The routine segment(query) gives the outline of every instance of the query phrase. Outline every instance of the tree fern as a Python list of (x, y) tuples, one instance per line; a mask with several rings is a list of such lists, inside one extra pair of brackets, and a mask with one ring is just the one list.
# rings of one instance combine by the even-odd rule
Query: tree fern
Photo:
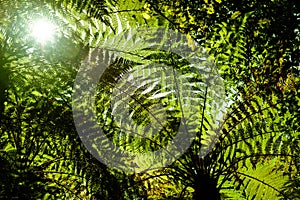
[[(162, 29), (142, 29), (125, 32), (122, 36), (117, 35), (114, 39), (117, 43), (112, 40), (109, 44), (103, 43), (102, 47), (109, 51), (99, 50), (94, 51), (91, 57), (87, 59), (75, 83), (78, 90), (76, 97), (82, 96), (86, 99), (93, 94), (94, 89), (87, 85), (88, 83), (93, 84), (98, 81), (96, 76), (92, 76), (96, 72), (105, 75), (102, 68), (109, 65), (113, 59), (112, 52), (128, 60), (136, 61), (138, 65), (132, 67), (133, 71), (131, 71), (132, 81), (128, 79), (122, 80), (122, 71), (127, 72), (119, 65), (115, 72), (113, 68), (110, 70), (117, 76), (111, 77), (107, 80), (104, 79), (101, 93), (109, 98), (111, 90), (107, 89), (107, 85), (112, 85), (117, 94), (123, 91), (125, 94), (117, 101), (124, 101), (127, 95), (134, 95), (130, 92), (138, 91), (142, 86), (144, 91), (140, 95), (151, 96), (141, 101), (136, 98), (130, 99), (143, 109), (146, 109), (153, 118), (163, 129), (167, 130), (168, 128), (161, 124), (160, 120), (156, 118), (167, 109), (172, 110), (178, 110), (178, 117), (182, 118), (184, 128), (179, 130), (185, 133), (194, 134), (197, 132), (197, 127), (194, 123), (200, 116), (202, 110), (203, 98), (208, 102), (212, 102), (209, 106), (213, 109), (223, 106), (222, 99), (222, 85), (215, 72), (209, 59), (205, 58), (200, 50), (194, 52), (185, 46), (187, 39), (186, 37), (176, 33)], [(167, 60), (162, 59), (162, 53), (159, 60), (154, 55), (156, 48), (160, 48), (164, 51), (170, 51), (183, 56), (182, 66), (177, 74), (173, 69), (169, 74), (163, 65), (149, 65), (149, 61), (146, 57), (157, 59), (157, 62), (166, 63), (171, 62), (174, 66), (173, 55), (167, 56)], [(151, 110), (143, 105), (148, 103), (153, 100), (164, 101), (167, 105), (151, 114)], [(84, 123), (80, 122), (80, 117), (74, 120), (78, 123), (80, 131), (90, 133), (84, 136), (83, 140), (87, 143), (95, 144), (95, 141), (88, 142), (89, 138), (96, 139), (96, 135), (90, 136), (97, 130), (82, 130)], [(136, 85), (137, 88), (132, 91), (126, 92), (126, 89), (114, 88), (116, 83), (124, 80), (125, 86)], [(105, 120), (101, 119), (101, 124), (111, 122), (110, 128), (105, 128), (112, 134), (114, 128), (118, 128), (109, 115)], [(109, 99), (101, 97), (97, 105), (105, 105), (101, 112), (107, 113), (106, 108), (110, 109), (105, 102), (109, 102)], [(211, 117), (210, 121), (217, 120), (218, 113), (211, 112), (206, 114), (206, 118)], [(84, 115), (78, 108), (85, 102), (77, 103), (75, 98), (75, 116), (81, 113)], [(211, 134), (202, 140), (207, 142), (207, 149), (216, 140), (208, 141), (212, 136)], [(168, 156), (174, 157), (171, 152), (181, 151), (168, 149)], [(130, 114), (132, 117), (137, 112), (135, 107)], [(153, 90), (147, 87), (155, 88), (155, 84), (162, 89), (158, 89)], [(205, 83), (209, 88), (203, 94)], [(168, 132), (159, 134), (171, 137)], [(149, 145), (156, 145), (151, 138)], [(113, 150), (114, 147), (107, 144), (108, 149)], [(169, 107), (173, 100), (175, 107)], [(167, 41), (166, 38), (175, 38), (171, 41)], [(201, 83), (192, 82), (196, 80), (201, 80)], [(110, 43), (116, 43), (112, 49)], [(161, 86), (157, 85), (161, 80), (163, 85)], [(89, 103), (85, 109), (93, 106)], [(184, 89), (184, 87), (191, 88), (190, 91)], [(163, 145), (160, 140), (158, 148)], [(154, 82), (146, 83), (147, 79)], [(184, 75), (179, 75), (181, 69)], [(125, 130), (129, 132), (130, 125)], [(127, 141), (131, 146), (133, 141)], [(185, 61), (191, 64), (189, 65), (184, 64)], [(155, 41), (154, 46), (150, 41)], [(79, 96), (79, 90), (83, 92)], [(94, 113), (91, 109), (88, 113)], [(203, 151), (205, 155), (208, 149)], [(149, 77), (150, 73), (155, 76)], [(139, 156), (137, 160), (143, 159)], [(87, 77), (92, 77), (88, 79), (90, 82), (87, 81)], [(191, 81), (184, 82), (185, 79)], [(105, 95), (105, 91), (110, 92)], [(142, 65), (146, 62), (147, 66)], [(218, 101), (222, 103), (219, 106)], [(116, 102), (116, 104), (125, 104)], [(117, 77), (119, 72), (120, 78)], [(196, 97), (197, 94), (201, 97)], [(100, 147), (103, 148), (104, 144)], [(205, 128), (210, 129), (210, 127)]]
[[(69, 41), (75, 38), (77, 33), (72, 34), (62, 18), (54, 17), (55, 12), (51, 12), (47, 4), (42, 3), (38, 5), (30, 2), (20, 9), (16, 9), (13, 14), (9, 8), (14, 2), (2, 1), (0, 6), (6, 6), (5, 19), (13, 18), (14, 20), (3, 22), (1, 29), (1, 71), (4, 67), (8, 72), (5, 83), (5, 97), (1, 102), (4, 106), (1, 116), (1, 164), (1, 171), (6, 173), (1, 177), (1, 198), (19, 198), (26, 199), (33, 198), (74, 199), (78, 198), (85, 199), (99, 198), (104, 199), (120, 199), (123, 195), (123, 190), (119, 188), (119, 183), (115, 177), (121, 174), (114, 174), (89, 155), (83, 147), (74, 128), (70, 104), (73, 80), (78, 64), (85, 51), (84, 44), (79, 41)], [(62, 25), (64, 33), (57, 38), (62, 44), (56, 43), (56, 51), (49, 45), (46, 49), (36, 43), (27, 35), (30, 31), (25, 28), (29, 21), (34, 20), (34, 16), (29, 14), (30, 9), (37, 10), (40, 5), (46, 6), (40, 11), (41, 15), (51, 18)], [(74, 48), (61, 50), (64, 44)], [(111, 183), (117, 187), (104, 188)], [(17, 1), (16, 6), (25, 5)], [(119, 190), (120, 193), (110, 191)], [(49, 11), (46, 15), (45, 9)], [(23, 20), (27, 22), (22, 24)]]
[[(32, 188), (38, 188), (32, 195), (39, 198), (121, 199), (126, 195), (159, 198), (199, 198), (209, 194), (211, 198), (220, 199), (220, 192), (224, 198), (247, 199), (276, 198), (297, 199), (299, 186), (299, 129), (297, 125), (299, 101), (296, 96), (299, 92), (294, 86), (300, 81), (292, 74), (280, 79), (278, 73), (271, 70), (270, 63), (277, 59), (281, 70), (287, 73), (282, 66), (284, 58), (263, 53), (268, 59), (263, 59), (259, 53), (261, 46), (255, 46), (249, 35), (254, 34), (248, 27), (253, 19), (252, 12), (244, 13), (237, 11), (225, 22), (208, 28), (203, 25), (195, 31), (195, 17), (192, 12), (193, 7), (188, 7), (186, 16), (181, 15), (174, 27), (180, 22), (181, 31), (193, 30), (186, 36), (177, 33), (177, 39), (170, 40), (175, 32), (157, 28), (139, 29), (142, 23), (151, 26), (166, 26), (171, 21), (166, 14), (155, 18), (150, 8), (157, 8), (157, 4), (134, 1), (73, 1), (59, 0), (36, 2), (1, 1), (1, 50), (0, 54), (1, 90), (1, 152), (1, 198), (29, 198)], [(87, 70), (100, 63), (109, 65), (96, 85), (96, 107), (92, 107), (97, 113), (97, 125), (102, 127), (108, 138), (101, 143), (102, 147), (109, 147), (109, 140), (128, 152), (143, 153), (157, 150), (171, 142), (182, 120), (186, 133), (196, 133), (195, 141), (183, 141), (192, 146), (173, 165), (157, 171), (131, 177), (110, 169), (94, 159), (81, 144), (73, 125), (71, 107), (72, 84), (80, 64), (87, 67), (78, 72), (85, 74), (82, 78), (86, 81), (95, 78), (95, 72), (88, 75)], [(62, 27), (58, 41), (46, 49), (23, 35), (28, 21), (46, 15)], [(213, 67), (213, 63), (191, 39), (191, 35), (197, 37), (210, 29), (216, 32), (212, 37), (201, 38), (200, 43), (206, 40), (209, 53), (213, 55), (224, 79), (228, 97), (224, 98), (223, 81)], [(132, 164), (132, 168), (138, 166), (145, 170), (156, 169), (161, 158), (148, 159), (142, 156), (122, 161), (124, 165)], [(204, 12), (212, 12), (213, 6), (204, 1)], [(93, 92), (87, 83), (76, 91)], [(90, 134), (85, 140), (99, 141), (99, 135)], [(161, 8), (169, 9), (173, 6), (182, 8), (179, 2)], [(124, 117), (133, 118), (133, 124), (126, 125)], [(10, 7), (14, 3), (17, 15), (11, 15)], [(188, 26), (184, 25), (184, 18), (192, 23)], [(87, 115), (79, 123), (90, 120)], [(90, 127), (84, 131), (95, 131), (94, 127)], [(150, 122), (155, 122), (153, 127), (147, 126)], [(157, 194), (160, 186), (163, 195)], [(31, 14), (31, 9), (41, 14)], [(172, 151), (166, 155), (177, 156)], [(185, 151), (178, 146), (179, 153)], [(94, 146), (95, 154), (99, 146)], [(75, 98), (74, 104), (81, 101)], [(185, 51), (193, 52), (181, 55)], [(128, 112), (121, 108), (128, 107)], [(175, 182), (176, 188), (170, 185)], [(132, 136), (148, 136), (142, 138)], [(13, 193), (12, 188), (19, 192)], [(23, 7), (22, 11), (16, 7)], [(164, 14), (162, 10), (157, 13)]]
[[(293, 126), (297, 123), (292, 123), (292, 129), (287, 125), (293, 118), (289, 111), (291, 104), (285, 102), (292, 101), (296, 105), (295, 98), (286, 92), (279, 92), (271, 82), (275, 80), (270, 76), (270, 80), (258, 70), (263, 64), (263, 59), (254, 50), (253, 42), (249, 36), (249, 24), (252, 13), (250, 12), (238, 17), (234, 16), (225, 22), (219, 23), (219, 28), (215, 28), (214, 39), (206, 38), (208, 48), (214, 56), (222, 74), (225, 79), (227, 93), (230, 97), (227, 116), (220, 125), (221, 137), (217, 140), (215, 148), (204, 158), (197, 157), (199, 143), (183, 156), (180, 164), (174, 165), (173, 171), (167, 173), (169, 177), (173, 177), (177, 180), (183, 180), (184, 186), (194, 188), (195, 199), (202, 197), (221, 198), (216, 194), (220, 191), (212, 189), (217, 187), (227, 198), (255, 198), (251, 188), (261, 188), (271, 195), (277, 198), (295, 198), (295, 192), (289, 193), (282, 190), (292, 175), (297, 173), (299, 169), (294, 161), (298, 159), (299, 150), (294, 144), (299, 136), (299, 130)], [(268, 170), (269, 177), (278, 177), (279, 181), (263, 178), (262, 169)], [(171, 8), (189, 9), (184, 2), (178, 2)], [(165, 9), (158, 10), (156, 5), (150, 3), (157, 12), (163, 15), (171, 13)], [(247, 170), (255, 176), (251, 178), (244, 178)], [(272, 167), (266, 166), (262, 162), (272, 163)], [(194, 15), (203, 13), (195, 11)], [(168, 20), (173, 21), (172, 14)], [(207, 126), (211, 121), (202, 124)], [(170, 6), (170, 1), (165, 4)], [(261, 179), (267, 179), (266, 183)], [(256, 167), (257, 171), (253, 171)]]

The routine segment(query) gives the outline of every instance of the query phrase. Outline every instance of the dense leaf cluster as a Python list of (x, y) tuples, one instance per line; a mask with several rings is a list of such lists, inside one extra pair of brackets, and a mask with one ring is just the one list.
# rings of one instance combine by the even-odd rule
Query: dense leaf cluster
[[(295, 1), (282, 0), (242, 1), (225, 0), (165, 1), (158, 0), (148, 1), (98, 1), (52, 0), (36, 1), (32, 0), (16, 1), (0, 0), (0, 199), (206, 199), (299, 199), (300, 181), (299, 177), (300, 163), (299, 97), (300, 29), (300, 5)], [(196, 136), (188, 150), (171, 165), (157, 170), (155, 164), (150, 168), (155, 170), (132, 174), (111, 169), (95, 159), (85, 147), (78, 135), (73, 120), (72, 105), (81, 99), (71, 99), (74, 92), (73, 85), (78, 71), (88, 58), (89, 63), (103, 61), (110, 64), (97, 84), (96, 102), (97, 120), (107, 137), (100, 145), (104, 148), (109, 141), (130, 152), (148, 152), (157, 150), (173, 141), (182, 120), (187, 133), (195, 132)], [(215, 62), (203, 55), (202, 60), (192, 66), (188, 59), (194, 59), (193, 54), (181, 56), (176, 53), (149, 48), (149, 44), (160, 35), (159, 31), (147, 40), (140, 42), (132, 31), (140, 27), (171, 28), (185, 34), (180, 42), (168, 40), (167, 33), (160, 42), (173, 45), (174, 49), (184, 46), (191, 52), (201, 45)], [(36, 18), (45, 17), (59, 25), (55, 41), (40, 43), (30, 36), (29, 26)], [(122, 130), (120, 124), (128, 114), (132, 117), (134, 125)], [(120, 162), (149, 166), (148, 159), (134, 159)], [(130, 90), (129, 71), (141, 84)], [(203, 74), (219, 74), (223, 78), (209, 82)], [(99, 46), (103, 56), (91, 58)], [(155, 128), (147, 127), (150, 122), (161, 128), (157, 135)], [(148, 135), (147, 139), (134, 137), (133, 134)], [(185, 85), (191, 86), (192, 90), (181, 92)], [(157, 83), (155, 74), (160, 74), (161, 81)], [(119, 94), (127, 94), (125, 98), (117, 98)], [(97, 135), (89, 135), (93, 140), (97, 141)], [(220, 120), (217, 116), (219, 112), (224, 116)], [(181, 100), (187, 97), (194, 97), (189, 100)], [(92, 131), (94, 127), (89, 127), (87, 131)], [(120, 105), (130, 109), (123, 110)], [(169, 66), (171, 70), (161, 66)]]

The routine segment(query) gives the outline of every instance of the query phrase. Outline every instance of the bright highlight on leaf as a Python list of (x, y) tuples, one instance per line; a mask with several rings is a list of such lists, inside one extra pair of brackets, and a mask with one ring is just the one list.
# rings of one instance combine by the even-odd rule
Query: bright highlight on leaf
[(35, 22), (31, 25), (31, 34), (38, 42), (43, 43), (44, 43), (53, 39), (53, 36), (55, 32), (56, 26), (49, 21), (45, 19), (41, 19)]

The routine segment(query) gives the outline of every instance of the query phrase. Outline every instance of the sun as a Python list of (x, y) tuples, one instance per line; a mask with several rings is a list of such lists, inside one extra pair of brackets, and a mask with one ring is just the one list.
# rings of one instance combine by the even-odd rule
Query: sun
[(38, 42), (43, 43), (48, 42), (46, 41), (51, 41), (56, 30), (56, 26), (48, 20), (46, 19), (39, 19), (31, 24), (31, 34)]

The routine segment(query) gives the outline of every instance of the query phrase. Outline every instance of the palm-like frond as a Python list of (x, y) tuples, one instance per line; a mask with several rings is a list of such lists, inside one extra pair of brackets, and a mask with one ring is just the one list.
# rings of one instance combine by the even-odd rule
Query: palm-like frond
[[(247, 197), (253, 197), (254, 193), (249, 188), (259, 188), (258, 195), (268, 195), (268, 198), (272, 193), (276, 198), (276, 195), (281, 195), (287, 198), (289, 197), (280, 191), (288, 177), (287, 174), (297, 172), (296, 166), (292, 167), (297, 154), (297, 150), (291, 140), (297, 141), (299, 133), (289, 130), (285, 123), (289, 118), (288, 114), (279, 116), (278, 109), (278, 104), (275, 97), (269, 101), (274, 103), (267, 103), (255, 95), (250, 98), (234, 110), (228, 119), (227, 126), (223, 131), (219, 148), (216, 155), (216, 162), (212, 167), (220, 166), (216, 173), (222, 177), (221, 186), (225, 184), (226, 178), (234, 180), (237, 188), (245, 187)], [(281, 181), (277, 182), (271, 179), (263, 178), (267, 173), (271, 178), (274, 174)], [(262, 192), (262, 190), (269, 191), (264, 194)], [(290, 166), (289, 169), (285, 167)]]
[[(161, 19), (151, 20), (148, 3), (131, 1), (77, 1), (58, 0), (37, 2), (1, 1), (0, 56), (0, 77), (1, 145), (0, 149), (1, 168), (1, 198), (27, 198), (32, 188), (39, 188), (33, 195), (37, 198), (46, 198), (119, 199), (126, 194), (132, 193), (145, 194), (145, 189), (133, 187), (141, 181), (148, 190), (148, 195), (156, 198), (160, 197), (152, 189), (157, 189), (156, 185), (162, 186), (166, 194), (163, 198), (190, 198), (194, 192), (194, 199), (206, 194), (216, 199), (220, 197), (219, 192), (226, 198), (234, 197), (242, 199), (279, 198), (297, 199), (299, 186), (299, 127), (297, 126), (299, 99), (294, 97), (299, 93), (289, 82), (296, 82), (300, 80), (292, 77), (283, 83), (273, 87), (274, 79), (263, 79), (264, 72), (259, 71), (259, 66), (264, 64), (259, 55), (249, 53), (246, 23), (251, 13), (247, 13), (243, 16), (233, 15), (238, 23), (231, 27), (225, 23), (214, 27), (219, 36), (208, 40), (210, 53), (219, 55), (215, 56), (227, 83), (228, 98), (224, 100), (224, 84), (212, 66), (213, 62), (200, 52), (193, 52), (196, 46), (189, 37), (181, 36), (174, 40), (169, 40), (173, 33), (159, 29), (135, 29), (144, 23), (156, 26), (166, 25)], [(188, 135), (197, 134), (193, 142), (185, 138), (180, 143), (192, 145), (181, 158), (168, 168), (147, 174), (135, 176), (136, 183), (126, 176), (108, 169), (90, 156), (81, 143), (74, 128), (70, 104), (73, 82), (82, 58), (86, 58), (82, 66), (102, 63), (109, 65), (95, 86), (97, 90), (96, 107), (98, 122), (105, 132), (107, 137), (101, 145), (109, 148), (108, 141), (112, 142), (128, 152), (141, 153), (153, 151), (171, 143), (177, 132)], [(62, 27), (60, 42), (45, 50), (24, 34), (28, 20), (47, 15)], [(132, 168), (138, 166), (145, 170), (155, 169), (166, 159), (138, 156), (134, 157), (129, 153), (129, 159), (121, 160), (125, 165), (132, 164)], [(187, 150), (178, 145), (175, 154), (169, 150), (165, 155), (175, 157)], [(83, 92), (92, 92), (87, 84), (78, 89)], [(86, 81), (94, 78), (93, 71), (87, 72)], [(16, 14), (12, 15), (10, 7), (14, 3), (16, 7)], [(172, 187), (171, 183), (173, 179), (179, 187)], [(93, 142), (97, 142), (97, 135), (92, 135)], [(29, 14), (33, 11), (39, 11), (39, 15)], [(234, 30), (237, 34), (228, 33), (229, 29)], [(235, 41), (235, 46), (223, 44), (231, 43)], [(239, 67), (234, 66), (231, 62), (238, 63)], [(123, 182), (115, 179), (124, 177)], [(89, 131), (94, 131), (94, 127), (89, 127)], [(19, 191), (14, 194), (11, 188)], [(192, 52), (182, 55), (183, 51)], [(226, 111), (224, 102), (228, 103)], [(17, 7), (23, 7), (23, 11)]]
[[(221, 22), (219, 28), (215, 28), (215, 39), (206, 38), (210, 52), (216, 57), (221, 72), (225, 78), (227, 90), (231, 100), (227, 115), (219, 127), (222, 134), (213, 150), (204, 158), (199, 158), (199, 148), (192, 147), (182, 158), (183, 164), (174, 165), (174, 169), (167, 173), (171, 177), (182, 181), (181, 184), (195, 189), (195, 199), (208, 195), (212, 198), (221, 198), (213, 195), (219, 192), (216, 187), (229, 198), (262, 198), (272, 194), (274, 198), (287, 198), (291, 199), (297, 196), (295, 189), (291, 189), (292, 192), (285, 192), (286, 184), (290, 183), (289, 178), (297, 182), (295, 177), (299, 170), (297, 163), (299, 152), (298, 144), (299, 138), (299, 129), (296, 124), (294, 117), (299, 115), (295, 105), (299, 105), (299, 99), (292, 94), (297, 93), (297, 89), (293, 87), (278, 90), (278, 85), (274, 84), (275, 77), (268, 77), (259, 67), (264, 64), (260, 56), (253, 52), (253, 41), (248, 37), (249, 31), (247, 27), (248, 19), (253, 13), (249, 12), (239, 17), (233, 22)], [(203, 120), (202, 126), (209, 126), (211, 122)], [(178, 9), (183, 9), (179, 4), (172, 6)], [(258, 189), (258, 193), (255, 197), (253, 188)], [(165, 2), (168, 9), (170, 2)], [(157, 9), (157, 13), (164, 13)], [(295, 84), (297, 78), (293, 78)], [(275, 176), (278, 180), (272, 180)], [(146, 180), (151, 179), (147, 176)], [(234, 30), (234, 36), (232, 31), (228, 30)]]
[[(124, 137), (130, 140), (122, 143), (143, 152), (160, 148), (171, 141), (177, 126), (182, 141), (175, 141), (175, 143), (186, 142), (183, 146), (191, 142), (190, 135), (197, 134), (201, 116), (207, 125), (206, 129), (212, 129), (207, 121), (218, 121), (218, 111), (223, 105), (221, 79), (217, 77), (211, 62), (200, 49), (194, 52), (191, 48), (186, 46), (188, 40), (185, 36), (161, 29), (138, 29), (129, 31), (106, 40), (101, 47), (106, 50), (96, 50), (85, 61), (75, 83), (77, 92), (75, 100), (75, 110), (79, 117), (75, 121), (80, 126), (80, 130), (89, 134), (85, 135), (83, 140), (97, 152), (98, 147), (95, 142), (99, 142), (96, 135), (92, 134), (96, 130), (82, 130), (85, 124), (80, 117), (85, 116), (83, 109), (91, 110), (86, 113), (94, 113), (90, 108), (94, 109), (91, 103), (86, 104), (84, 108), (80, 107), (87, 101), (79, 99), (86, 99), (95, 92), (95, 82), (100, 78), (92, 74), (103, 74), (100, 87), (101, 91), (98, 103), (100, 112), (100, 123), (110, 134), (125, 134), (117, 130), (123, 127), (124, 132), (134, 132), (138, 137), (157, 134), (158, 136), (147, 138), (141, 140), (135, 139), (128, 135)], [(150, 127), (142, 128), (138, 125), (125, 124), (137, 114), (140, 121), (151, 119), (157, 124), (156, 131)], [(206, 137), (203, 133), (201, 143), (204, 149), (202, 154), (206, 154), (210, 147), (215, 142), (215, 138), (209, 141), (214, 134), (212, 130)], [(134, 66), (125, 65), (126, 69), (118, 63), (115, 67), (113, 63), (114, 54), (133, 62)], [(179, 144), (177, 149), (171, 146), (166, 148), (168, 152), (166, 156), (176, 157), (178, 153), (183, 153)], [(106, 143), (101, 145), (101, 149), (106, 148), (114, 151), (114, 146)], [(145, 163), (141, 157), (133, 158), (134, 162)], [(157, 103), (162, 103), (162, 107), (150, 108)], [(210, 109), (204, 117), (200, 114), (206, 109)], [(116, 106), (109, 107), (110, 97)], [(108, 77), (103, 70), (109, 65), (108, 72)], [(112, 155), (105, 151), (108, 157), (104, 159), (110, 159)], [(145, 144), (147, 149), (141, 148), (140, 143)], [(181, 61), (176, 60), (181, 53)], [(129, 104), (128, 111), (123, 107)], [(149, 64), (152, 58), (155, 64)], [(176, 63), (178, 69), (172, 67)], [(161, 122), (165, 115), (166, 120)], [(112, 116), (116, 115), (117, 121)], [(127, 77), (123, 73), (133, 77)], [(182, 136), (187, 133), (188, 137)], [(161, 162), (168, 162), (167, 159)], [(176, 120), (178, 124), (174, 126)], [(150, 117), (143, 116), (144, 114)]]
[[(15, 2), (1, 1), (1, 11), (6, 10), (3, 14), (4, 19), (13, 19), (9, 21), (2, 21), (0, 37), (1, 41), (1, 72), (7, 71), (7, 74), (1, 73), (1, 102), (4, 106), (1, 112), (1, 163), (6, 163), (1, 168), (2, 173), (0, 198), (18, 198), (27, 199), (31, 198), (92, 199), (119, 199), (124, 195), (119, 187), (119, 182), (114, 178), (118, 176), (90, 156), (82, 146), (73, 124), (70, 100), (72, 89), (72, 85), (78, 66), (85, 50), (84, 44), (81, 40), (69, 41), (77, 38), (76, 33), (72, 35), (66, 23), (60, 18), (55, 16), (55, 12), (48, 8), (50, 4), (29, 2)], [(37, 17), (29, 13), (39, 8), (43, 6), (39, 12), (41, 16), (47, 16), (61, 25), (63, 34), (58, 37), (61, 43), (55, 43), (56, 50), (49, 45), (46, 49), (36, 43), (29, 36), (28, 23)], [(14, 4), (21, 7), (13, 12), (9, 8)], [(66, 49), (63, 45), (67, 45), (71, 49)], [(116, 187), (110, 187), (111, 183)]]

